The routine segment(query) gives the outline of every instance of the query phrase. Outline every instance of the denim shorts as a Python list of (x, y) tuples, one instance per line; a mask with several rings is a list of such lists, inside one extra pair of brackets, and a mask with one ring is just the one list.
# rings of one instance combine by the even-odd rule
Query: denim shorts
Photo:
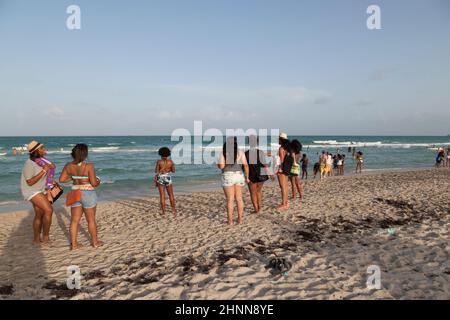
[(81, 205), (84, 209), (88, 209), (96, 207), (97, 203), (97, 195), (95, 190), (82, 190), (81, 193), (81, 201), (79, 202), (74, 203), (71, 207), (72, 208), (80, 207)]
[(241, 172), (228, 171), (223, 173), (222, 174), (222, 187), (230, 187), (235, 185), (244, 186), (245, 184), (245, 178), (243, 173)]

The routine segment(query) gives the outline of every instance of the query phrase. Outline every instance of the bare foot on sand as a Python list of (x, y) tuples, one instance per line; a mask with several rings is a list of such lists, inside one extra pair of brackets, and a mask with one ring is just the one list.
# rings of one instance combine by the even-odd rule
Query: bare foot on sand
[(84, 246), (83, 245), (79, 243), (78, 243), (74, 245), (71, 245), (70, 251), (71, 250), (72, 251), (80, 249)]
[(281, 205), (277, 207), (277, 210), (284, 210), (289, 209), (289, 205)]
[(50, 245), (53, 241), (51, 240), (47, 237), (42, 239), (40, 244), (46, 246)]
[(101, 241), (97, 241), (96, 243), (91, 243), (91, 246), (95, 248), (97, 248), (102, 246), (105, 244)]

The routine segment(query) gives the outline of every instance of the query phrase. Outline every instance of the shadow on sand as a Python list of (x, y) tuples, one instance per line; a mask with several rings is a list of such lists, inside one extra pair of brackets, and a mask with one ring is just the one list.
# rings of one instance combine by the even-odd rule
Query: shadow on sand
[(0, 244), (3, 248), (0, 258), (1, 271), (0, 284), (0, 298), (7, 299), (10, 297), (17, 297), (23, 299), (29, 299), (35, 290), (39, 290), (48, 275), (47, 273), (43, 251), (41, 251), (46, 249), (41, 245), (32, 245), (33, 232), (32, 228), (34, 216), (34, 211), (30, 210), (24, 218), (20, 222), (17, 228), (14, 229), (6, 242)]

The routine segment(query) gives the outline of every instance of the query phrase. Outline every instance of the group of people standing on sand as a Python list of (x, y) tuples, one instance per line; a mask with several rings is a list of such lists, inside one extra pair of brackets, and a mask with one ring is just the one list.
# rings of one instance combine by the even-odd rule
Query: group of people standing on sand
[[(33, 244), (45, 244), (50, 242), (49, 234), (52, 221), (53, 205), (63, 193), (62, 187), (56, 182), (54, 177), (56, 166), (46, 158), (47, 150), (43, 144), (34, 140), (27, 145), (29, 157), (23, 168), (21, 178), (21, 189), (23, 197), (32, 204), (35, 215), (33, 223), (34, 238), (33, 236)], [(72, 182), (71, 190), (67, 196), (66, 205), (71, 207), (71, 218), (69, 230), (70, 234), (70, 249), (74, 250), (83, 246), (77, 241), (78, 227), (84, 213), (88, 226), (88, 230), (91, 236), (91, 246), (96, 247), (102, 246), (102, 242), (98, 240), (96, 220), (97, 196), (95, 189), (101, 183), (95, 172), (95, 166), (91, 163), (87, 163), (88, 153), (88, 146), (84, 144), (77, 144), (72, 150), (71, 155), (73, 160), (65, 165), (59, 178), (60, 183)]]
[[(72, 161), (66, 164), (57, 183), (54, 178), (56, 166), (46, 158), (47, 151), (44, 145), (36, 141), (32, 141), (27, 145), (29, 157), (24, 166), (21, 178), (21, 188), (24, 198), (32, 203), (35, 214), (33, 225), (34, 234), (33, 243), (49, 243), (49, 233), (52, 220), (54, 202), (60, 197), (63, 191), (59, 183), (72, 182), (71, 191), (67, 193), (66, 206), (71, 207), (70, 236), (70, 250), (78, 249), (82, 246), (77, 240), (78, 227), (83, 214), (86, 218), (93, 248), (101, 246), (102, 242), (98, 240), (96, 220), (97, 195), (95, 190), (102, 181), (96, 176), (94, 164), (87, 162), (89, 147), (85, 144), (76, 144), (71, 153)], [(217, 166), (221, 171), (221, 183), (226, 199), (227, 221), (231, 226), (234, 221), (234, 207), (236, 203), (238, 215), (238, 223), (243, 223), (244, 213), (243, 188), (247, 185), (255, 214), (263, 211), (263, 186), (266, 181), (278, 179), (282, 202), (277, 206), (277, 210), (289, 209), (289, 183), (291, 184), (292, 200), (303, 198), (303, 190), (300, 180), (300, 172), (307, 180), (307, 169), (309, 160), (306, 154), (301, 155), (302, 145), (298, 140), (289, 140), (287, 134), (281, 133), (278, 140), (279, 146), (277, 156), (273, 157), (259, 148), (258, 136), (249, 136), (249, 149), (245, 152), (239, 148), (236, 136), (227, 138), (219, 157)], [(171, 174), (175, 172), (175, 164), (170, 158), (171, 152), (169, 148), (164, 147), (158, 150), (161, 159), (156, 162), (153, 184), (159, 189), (161, 210), (165, 214), (165, 194), (167, 193), (174, 217), (177, 214)], [(319, 170), (321, 178), (333, 174), (333, 164), (337, 175), (344, 175), (344, 164), (345, 156), (338, 154), (334, 156), (323, 151), (314, 167), (314, 178)], [(362, 153), (358, 152), (356, 156), (357, 164), (357, 171), (361, 172), (362, 164)], [(269, 166), (267, 159), (271, 157), (275, 165)]]
[(233, 225), (234, 205), (236, 204), (239, 224), (243, 222), (244, 209), (243, 194), (243, 187), (247, 184), (250, 194), (251, 200), (255, 213), (260, 213), (263, 209), (263, 203), (262, 192), (264, 183), (270, 179), (275, 181), (275, 176), (277, 176), (281, 192), (281, 203), (276, 209), (281, 210), (289, 208), (289, 182), (291, 183), (292, 189), (292, 199), (303, 198), (303, 190), (300, 181), (300, 153), (302, 149), (301, 143), (297, 140), (289, 141), (287, 134), (283, 133), (279, 136), (279, 143), (278, 156), (276, 157), (275, 166), (270, 167), (266, 160), (269, 155), (259, 148), (258, 136), (249, 136), (249, 149), (245, 152), (239, 148), (236, 137), (229, 137), (223, 146), (218, 162), (218, 167), (221, 171), (221, 181), (226, 200), (227, 214), (227, 220), (229, 225)]
[[(287, 134), (283, 133), (279, 136), (279, 148), (274, 167), (269, 166), (267, 159), (271, 157), (271, 153), (266, 153), (259, 148), (258, 137), (253, 135), (249, 136), (249, 149), (245, 152), (240, 149), (236, 137), (228, 137), (222, 148), (217, 165), (221, 172), (221, 183), (226, 199), (227, 221), (231, 226), (234, 222), (234, 207), (237, 206), (238, 220), (239, 224), (243, 222), (244, 214), (243, 188), (247, 185), (250, 193), (250, 197), (255, 213), (260, 213), (263, 208), (263, 184), (270, 179), (274, 181), (277, 175), (281, 193), (281, 204), (276, 208), (280, 210), (289, 208), (289, 181), (292, 187), (292, 199), (302, 199), (303, 191), (300, 181), (300, 168), (302, 144), (297, 140), (289, 141)], [(159, 189), (161, 210), (165, 214), (165, 194), (167, 191), (174, 216), (176, 213), (171, 174), (175, 172), (175, 164), (169, 159), (170, 151), (166, 146), (158, 150), (161, 159), (156, 162), (154, 182)]]

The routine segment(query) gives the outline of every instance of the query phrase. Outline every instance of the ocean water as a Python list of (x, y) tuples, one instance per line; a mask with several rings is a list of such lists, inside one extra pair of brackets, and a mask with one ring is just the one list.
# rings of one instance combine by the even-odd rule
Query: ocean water
[[(101, 201), (134, 196), (156, 195), (157, 191), (151, 182), (154, 175), (155, 162), (159, 157), (156, 151), (163, 146), (173, 147), (179, 142), (171, 140), (170, 136), (136, 136), (124, 137), (115, 136), (111, 137), (0, 137), (0, 211), (20, 210), (27, 206), (20, 193), (20, 176), (23, 165), (27, 158), (27, 152), (21, 152), (15, 157), (11, 153), (13, 147), (19, 148), (34, 139), (44, 143), (49, 151), (48, 158), (57, 165), (57, 178), (65, 163), (71, 160), (70, 151), (76, 143), (87, 143), (90, 149), (89, 161), (95, 164), (97, 174), (103, 182), (98, 191)], [(437, 148), (450, 146), (450, 137), (391, 136), (292, 136), (303, 143), (303, 153), (309, 154), (310, 162), (309, 170), (311, 173), (313, 163), (317, 161), (319, 153), (324, 150), (346, 154), (347, 158), (346, 167), (347, 172), (353, 171), (355, 165), (347, 148), (350, 146), (362, 151), (365, 157), (365, 171), (389, 169), (416, 168), (433, 167)], [(174, 186), (176, 191), (200, 190), (220, 186), (220, 173), (215, 164), (181, 164), (176, 166), (177, 171), (174, 175)], [(192, 148), (192, 152), (211, 151), (206, 141), (201, 148)], [(276, 148), (276, 143), (271, 143), (268, 147)], [(219, 151), (221, 149), (216, 147), (211, 149)]]

